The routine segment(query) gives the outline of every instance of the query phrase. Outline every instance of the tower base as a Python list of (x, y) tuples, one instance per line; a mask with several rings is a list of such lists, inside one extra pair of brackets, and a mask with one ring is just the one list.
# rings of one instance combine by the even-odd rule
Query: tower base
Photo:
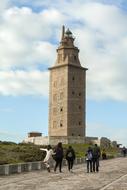
[(51, 136), (53, 137), (49, 137), (49, 144), (54, 145), (58, 144), (58, 142), (62, 142), (64, 144), (80, 144), (85, 143), (85, 137), (75, 136), (67, 136), (69, 137), (63, 136)]

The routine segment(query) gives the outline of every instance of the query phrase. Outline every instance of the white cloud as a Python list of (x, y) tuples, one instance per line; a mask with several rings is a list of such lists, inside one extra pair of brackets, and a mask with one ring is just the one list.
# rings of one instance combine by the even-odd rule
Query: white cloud
[(48, 94), (48, 76), (48, 72), (43, 72), (39, 71), (35, 70), (37, 71), (0, 71), (0, 95), (6, 95), (4, 96), (10, 95), (14, 96), (21, 95), (34, 95), (47, 96)]
[(0, 13), (2, 13), (5, 9), (9, 7), (9, 0), (1, 0), (0, 3)]
[[(82, 20), (84, 19), (84, 26), (75, 30), (78, 37), (78, 45), (81, 50), (81, 63), (90, 69), (87, 72), (87, 88), (88, 98), (95, 99), (113, 99), (123, 101), (127, 101), (127, 95), (126, 84), (127, 78), (126, 74), (127, 64), (127, 56), (126, 52), (127, 46), (127, 15), (119, 9), (114, 6), (105, 5), (96, 3), (88, 4), (82, 6), (82, 10), (79, 15)], [(81, 13), (84, 12), (84, 14)]]
[[(121, 9), (114, 5), (109, 5), (97, 2), (98, 1), (73, 1), (73, 3), (66, 1), (59, 3), (59, 1), (46, 1), (46, 3), (38, 0), (39, 1), (31, 1), (31, 5), (35, 4), (43, 9), (39, 12), (35, 12), (29, 7), (20, 7), (22, 8), (14, 7), (6, 7), (8, 0), (5, 4), (3, 3), (4, 10), (1, 14), (0, 25), (0, 67), (1, 71), (14, 70), (14, 69), (21, 70), (19, 69), (31, 70), (48, 67), (54, 64), (56, 57), (56, 45), (54, 45), (54, 41), (59, 43), (60, 37), (60, 31), (59, 30), (63, 24), (68, 25), (76, 37), (76, 44), (80, 50), (80, 58), (82, 64), (90, 69), (87, 72), (87, 97), (93, 99), (113, 99), (123, 101), (127, 101), (127, 94), (126, 85), (127, 77), (126, 73), (127, 65), (127, 56), (126, 52), (127, 46), (127, 14)], [(9, 95), (9, 91), (5, 93), (5, 89), (3, 94)]]
[(29, 8), (24, 7), (20, 8), (14, 7), (13, 8), (7, 9), (2, 15), (2, 19), (0, 27), (0, 63), (1, 69), (23, 68), (29, 69), (32, 67), (38, 67), (38, 64), (44, 65), (51, 65), (55, 60), (55, 52), (56, 46), (49, 41), (49, 39), (55, 35), (56, 28), (54, 27), (60, 24), (64, 18), (62, 16), (60, 12), (54, 9), (50, 10), (45, 10), (39, 13), (35, 13)]

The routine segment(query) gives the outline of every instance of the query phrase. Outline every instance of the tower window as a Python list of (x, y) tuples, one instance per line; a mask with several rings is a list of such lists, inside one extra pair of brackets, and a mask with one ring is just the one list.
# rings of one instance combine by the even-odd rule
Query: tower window
[(81, 110), (81, 106), (79, 106), (79, 110)]
[(76, 92), (72, 91), (72, 95), (76, 94), (74, 93)]
[(74, 54), (74, 60), (77, 60), (77, 58)]
[(73, 132), (72, 135), (73, 136), (74, 136)]
[(79, 125), (81, 125), (81, 122), (79, 120)]
[(81, 96), (81, 93), (79, 93), (79, 96)]
[(74, 75), (72, 78), (73, 82), (75, 79)]
[(61, 107), (60, 110), (61, 113), (63, 111), (63, 107)]
[(60, 127), (63, 127), (63, 121), (61, 119), (60, 123)]
[(63, 125), (64, 124), (60, 123), (60, 127), (63, 127)]

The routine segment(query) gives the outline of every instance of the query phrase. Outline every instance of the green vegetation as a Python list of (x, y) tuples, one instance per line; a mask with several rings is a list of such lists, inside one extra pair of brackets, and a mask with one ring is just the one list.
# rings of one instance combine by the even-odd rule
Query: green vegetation
[[(22, 143), (18, 144), (11, 142), (1, 142), (0, 140), (0, 164), (20, 163), (24, 162), (39, 161), (44, 159), (45, 153), (46, 152), (40, 151), (40, 147), (44, 147), (46, 146), (41, 146), (30, 144), (24, 144)], [(86, 149), (87, 151), (88, 146), (92, 146), (93, 145), (83, 144), (72, 144), (71, 146), (73, 147), (76, 153), (76, 157), (84, 157), (85, 155)], [(116, 156), (118, 154), (119, 150), (120, 149), (116, 148), (108, 147), (110, 148), (105, 148), (106, 153), (108, 157), (108, 158), (112, 158)], [(63, 145), (65, 153), (66, 149), (69, 145)]]
[[(87, 144), (69, 144), (74, 148), (76, 155), (77, 158), (84, 157), (85, 155), (86, 149), (87, 151), (88, 146), (91, 146)], [(66, 148), (70, 145), (63, 145), (63, 146), (66, 151)]]
[[(76, 157), (81, 158), (79, 157), (84, 157), (88, 147), (91, 146), (91, 147), (94, 145), (90, 144), (72, 144), (71, 146), (73, 147), (76, 153)], [(113, 158), (117, 156), (118, 156), (119, 152), (119, 149), (117, 148), (109, 147), (105, 148), (107, 147), (99, 147), (101, 148), (101, 152), (104, 148), (107, 156), (107, 158)], [(68, 145), (64, 145), (64, 148), (68, 147)]]
[(26, 162), (36, 161), (43, 160), (44, 156), (44, 152), (40, 151), (40, 146), (38, 146), (31, 144), (18, 144), (10, 142), (0, 142), (0, 164), (5, 164)]

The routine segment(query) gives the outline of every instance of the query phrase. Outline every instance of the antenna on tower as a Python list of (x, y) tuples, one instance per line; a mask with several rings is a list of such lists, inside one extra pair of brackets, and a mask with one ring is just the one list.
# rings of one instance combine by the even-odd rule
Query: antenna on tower
[(62, 33), (61, 42), (64, 38), (65, 30), (65, 26), (63, 24), (62, 29)]

